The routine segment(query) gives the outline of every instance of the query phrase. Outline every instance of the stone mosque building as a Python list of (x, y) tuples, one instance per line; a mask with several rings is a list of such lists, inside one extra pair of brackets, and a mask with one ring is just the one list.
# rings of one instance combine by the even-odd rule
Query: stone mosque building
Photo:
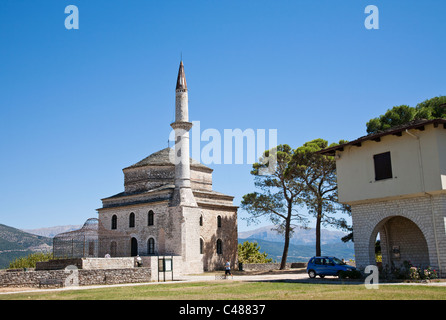
[(143, 256), (172, 255), (181, 257), (181, 268), (190, 273), (221, 269), (226, 259), (235, 264), (237, 257), (237, 207), (233, 205), (233, 197), (214, 191), (212, 187), (212, 169), (199, 163), (189, 157), (189, 131), (192, 126), (188, 118), (188, 93), (183, 63), (181, 60), (176, 86), (175, 122), (170, 125), (175, 131), (175, 149), (167, 148), (154, 153), (134, 164), (123, 169), (124, 177), (124, 192), (102, 199), (103, 207), (98, 209), (99, 223), (105, 229), (127, 235), (129, 240), (123, 243), (103, 238), (101, 246), (112, 256)]

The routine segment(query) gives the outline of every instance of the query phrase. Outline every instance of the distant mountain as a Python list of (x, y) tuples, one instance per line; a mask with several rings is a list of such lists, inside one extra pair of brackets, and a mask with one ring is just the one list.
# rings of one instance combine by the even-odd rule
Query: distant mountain
[(80, 229), (83, 225), (67, 225), (63, 226), (58, 226), (41, 228), (33, 229), (23, 229), (23, 231), (29, 233), (41, 236), (52, 238), (57, 234), (65, 232), (67, 232)]
[(9, 266), (9, 262), (19, 257), (26, 256), (31, 253), (36, 252), (48, 251), (52, 250), (52, 239), (50, 238), (28, 233), (12, 227), (0, 224), (0, 268), (6, 268)]
[[(238, 242), (242, 243), (246, 241), (257, 242), (261, 248), (259, 252), (267, 252), (268, 258), (272, 258), (279, 262), (282, 256), (284, 244), (284, 237), (276, 232), (273, 226), (266, 226), (249, 231), (239, 232), (238, 237)], [(303, 229), (297, 228), (290, 240), (287, 262), (307, 262), (311, 257), (315, 255), (315, 228)], [(347, 234), (341, 231), (321, 229), (321, 250), (323, 255), (335, 256), (344, 260), (354, 259), (354, 246), (352, 242), (345, 243), (340, 239)]]
[[(271, 225), (269, 226), (263, 227), (252, 230), (251, 231), (239, 232), (238, 237), (244, 239), (258, 239), (275, 242), (284, 242), (284, 236), (278, 233), (274, 230), (275, 226)], [(290, 240), (291, 243), (297, 245), (304, 245), (315, 244), (316, 240), (315, 229), (313, 228), (304, 229), (302, 228), (296, 228)], [(321, 229), (321, 244), (325, 244), (342, 243), (341, 238), (347, 234), (338, 230), (333, 230)]]
[[(350, 243), (326, 244), (321, 246), (322, 255), (335, 256), (341, 259), (349, 260), (350, 259), (354, 259), (354, 250), (353, 243), (349, 242)], [(265, 252), (268, 254), (268, 258), (272, 258), (275, 261), (280, 262), (281, 260), (284, 246), (284, 242), (275, 242), (252, 238), (250, 239), (240, 239), (239, 237), (238, 242), (242, 243), (246, 241), (257, 242), (260, 247), (260, 252)], [(315, 255), (315, 245), (299, 245), (289, 244), (287, 262), (308, 262), (309, 259)]]

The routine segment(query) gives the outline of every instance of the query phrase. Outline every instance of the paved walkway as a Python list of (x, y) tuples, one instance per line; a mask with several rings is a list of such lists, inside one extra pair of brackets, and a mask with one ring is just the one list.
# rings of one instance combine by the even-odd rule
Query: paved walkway
[[(315, 279), (310, 279), (304, 269), (297, 269), (295, 270), (288, 270), (253, 274), (247, 273), (246, 274), (237, 272), (233, 277), (228, 276), (225, 280), (223, 273), (219, 274), (183, 275), (174, 281), (158, 282), (134, 283), (106, 285), (99, 285), (72, 287), (54, 288), (50, 289), (28, 288), (0, 288), (0, 295), (7, 294), (52, 291), (77, 290), (82, 290), (113, 287), (134, 286), (138, 286), (164, 284), (171, 284), (178, 283), (178, 281), (185, 282), (221, 281), (243, 281), (250, 282), (275, 281), (301, 283), (340, 284), (347, 284), (355, 285), (364, 284), (364, 281), (340, 280), (336, 277), (327, 277), (323, 279), (318, 277)], [(407, 283), (403, 282), (399, 283), (379, 283), (379, 285), (413, 285), (436, 286), (446, 286), (446, 281), (441, 282), (419, 283)]]
[(15, 287), (7, 288), (0, 288), (0, 295), (5, 294), (36, 292), (58, 291), (71, 290), (82, 290), (109, 287), (134, 286), (178, 283), (178, 281), (185, 282), (222, 281), (289, 281), (308, 278), (308, 275), (299, 271), (300, 273), (290, 272), (279, 274), (254, 274), (240, 275), (238, 274), (224, 279), (224, 273), (216, 274), (190, 275), (182, 275), (173, 281), (168, 280), (165, 282), (162, 281), (158, 282), (157, 281), (141, 283), (116, 284), (106, 285), (97, 285), (73, 287), (53, 288), (44, 289), (34, 288), (19, 288)]
[(309, 279), (305, 269), (297, 269), (295, 270), (290, 270), (270, 272), (258, 273), (248, 273), (244, 274), (242, 273), (236, 272), (233, 277), (229, 276), (225, 278), (223, 273), (219, 274), (206, 275), (182, 275), (180, 279), (184, 281), (209, 281), (222, 280), (245, 281), (287, 281)]

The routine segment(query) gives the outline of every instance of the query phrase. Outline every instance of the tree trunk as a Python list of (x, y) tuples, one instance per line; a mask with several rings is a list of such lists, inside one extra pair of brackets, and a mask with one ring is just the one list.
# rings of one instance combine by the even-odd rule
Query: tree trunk
[(322, 207), (321, 205), (318, 205), (317, 211), (316, 228), (316, 256), (321, 256), (321, 231)]
[(286, 263), (290, 239), (290, 235), (291, 219), (292, 208), (291, 205), (288, 205), (288, 215), (285, 221), (285, 241), (283, 253), (280, 268), (280, 270), (284, 270), (286, 267)]
[(289, 229), (287, 226), (285, 233), (285, 241), (283, 253), (280, 268), (280, 270), (284, 270), (286, 266), (286, 261), (288, 252), (289, 244)]

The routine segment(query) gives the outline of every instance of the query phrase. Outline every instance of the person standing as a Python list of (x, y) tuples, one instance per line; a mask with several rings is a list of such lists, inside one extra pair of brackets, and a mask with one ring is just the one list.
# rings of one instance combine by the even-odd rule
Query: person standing
[(225, 267), (225, 276), (229, 275), (228, 274), (233, 278), (233, 276), (231, 272), (230, 264), (229, 260), (226, 260)]
[(142, 260), (140, 256), (138, 254), (136, 258), (137, 267), (141, 267), (142, 265)]

